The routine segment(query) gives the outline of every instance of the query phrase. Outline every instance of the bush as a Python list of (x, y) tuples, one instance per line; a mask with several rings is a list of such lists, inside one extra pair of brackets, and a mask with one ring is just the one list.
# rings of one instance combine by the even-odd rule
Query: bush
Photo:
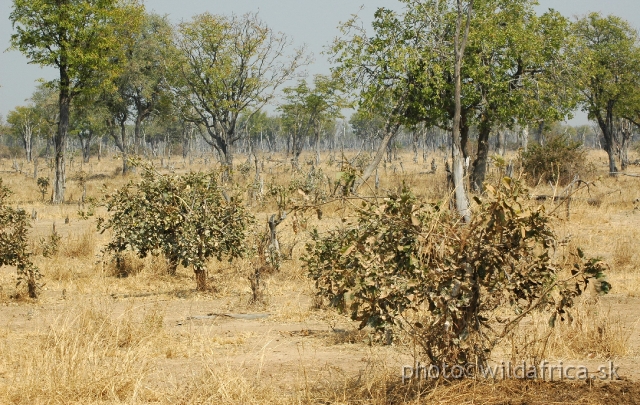
[(18, 285), (22, 284), (26, 285), (29, 297), (34, 298), (38, 296), (40, 273), (38, 268), (34, 266), (31, 260), (31, 253), (28, 248), (28, 229), (30, 225), (26, 212), (21, 209), (15, 209), (7, 205), (7, 198), (12, 192), (2, 184), (2, 180), (0, 177), (0, 266), (9, 265), (16, 266), (18, 274)]
[(586, 161), (586, 153), (580, 142), (570, 140), (564, 135), (559, 135), (549, 139), (547, 143), (542, 146), (538, 144), (532, 144), (527, 151), (521, 151), (519, 158), (523, 171), (529, 175), (530, 182), (535, 183), (541, 181), (545, 183), (550, 181), (555, 184), (558, 181), (560, 185), (565, 185), (571, 182), (575, 175), (583, 176), (587, 173), (588, 169)]
[(107, 220), (99, 219), (98, 228), (103, 232), (108, 229), (113, 230), (113, 237), (106, 250), (114, 253), (118, 265), (125, 250), (132, 250), (142, 258), (153, 252), (161, 251), (169, 261), (170, 272), (175, 273), (178, 264), (193, 266), (199, 290), (206, 290), (206, 263), (212, 256), (220, 260), (237, 258), (244, 253), (247, 228), (252, 219), (237, 198), (226, 199), (218, 185), (216, 173), (190, 173), (185, 175), (161, 174), (146, 166), (139, 184), (130, 183), (122, 189), (105, 197), (106, 209), (113, 215)]
[[(433, 364), (485, 364), (493, 348), (512, 331), (525, 316), (535, 310), (547, 310), (551, 315), (550, 323), (554, 323), (558, 315), (564, 320), (575, 297), (582, 293), (591, 279), (603, 279), (605, 265), (596, 259), (585, 259), (581, 251), (575, 250), (576, 265), (570, 269), (554, 261), (555, 236), (550, 226), (550, 219), (543, 207), (529, 208), (526, 204), (527, 192), (517, 181), (506, 178), (498, 187), (487, 186), (487, 197), (483, 202), (476, 198), (479, 208), (469, 225), (461, 224), (458, 217), (433, 205), (421, 203), (406, 189), (399, 194), (391, 195), (382, 202), (363, 202), (355, 223), (322, 235), (315, 231), (304, 258), (311, 277), (315, 280), (319, 296), (328, 298), (332, 306), (361, 322), (360, 327), (370, 326), (380, 331), (395, 327), (409, 333), (421, 347), (424, 355)], [(607, 292), (610, 285), (600, 280), (600, 291)]]

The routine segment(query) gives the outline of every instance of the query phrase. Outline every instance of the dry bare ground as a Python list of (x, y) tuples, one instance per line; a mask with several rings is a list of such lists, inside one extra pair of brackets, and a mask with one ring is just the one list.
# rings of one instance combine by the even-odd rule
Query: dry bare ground
[[(283, 250), (291, 249), (291, 258), (283, 262), (282, 270), (268, 277), (266, 303), (251, 304), (250, 274), (254, 265), (251, 258), (231, 263), (211, 263), (208, 270), (213, 292), (196, 293), (192, 270), (179, 267), (178, 275), (168, 276), (163, 258), (128, 259), (129, 276), (120, 279), (101, 251), (109, 236), (96, 233), (95, 218), (83, 219), (78, 215), (82, 187), (71, 179), (67, 187), (68, 204), (55, 206), (43, 203), (31, 170), (24, 174), (13, 171), (11, 161), (0, 161), (2, 181), (13, 191), (12, 204), (37, 213), (31, 233), (35, 261), (44, 274), (44, 287), (39, 301), (29, 301), (16, 290), (15, 268), (0, 268), (0, 403), (31, 404), (362, 404), (416, 404), (420, 403), (457, 404), (640, 403), (640, 251), (636, 248), (640, 229), (640, 178), (627, 177), (608, 178), (603, 152), (589, 153), (600, 172), (589, 192), (583, 191), (572, 200), (569, 219), (561, 208), (556, 230), (591, 255), (604, 257), (611, 265), (608, 281), (614, 286), (609, 296), (601, 297), (592, 294), (582, 300), (573, 324), (549, 328), (546, 318), (533, 316), (524, 322), (519, 332), (493, 355), (495, 361), (525, 358), (545, 359), (551, 363), (580, 364), (594, 370), (601, 364), (616, 363), (621, 380), (605, 383), (594, 381), (577, 383), (510, 380), (421, 381), (402, 384), (402, 366), (413, 362), (411, 343), (399, 341), (387, 347), (373, 340), (369, 330), (358, 330), (356, 324), (313, 300), (314, 288), (300, 262), (306, 231), (314, 227), (326, 229), (337, 223), (343, 212), (339, 206), (326, 211), (321, 221), (314, 216), (294, 230), (290, 218), (279, 227)], [(418, 195), (433, 201), (445, 194), (443, 164), (435, 174), (429, 174), (430, 164), (415, 164), (407, 154), (401, 162), (388, 163), (380, 171), (380, 188), (388, 190), (406, 182)], [(81, 170), (88, 172), (87, 196), (100, 198), (103, 187), (110, 191), (136, 177), (123, 178), (113, 170), (120, 165), (114, 158), (68, 168), (69, 178)], [(293, 176), (284, 156), (264, 156), (264, 181), (286, 183)], [(249, 202), (259, 224), (266, 224), (267, 215), (277, 211), (273, 202)], [(41, 256), (54, 225), (61, 238), (59, 252), (49, 257)], [(178, 160), (171, 163), (177, 172), (205, 169), (204, 161), (196, 159), (192, 164)], [(325, 173), (333, 179), (340, 166), (323, 157)], [(532, 194), (554, 194), (550, 185), (538, 185)], [(48, 168), (42, 168), (39, 176), (49, 176)]]

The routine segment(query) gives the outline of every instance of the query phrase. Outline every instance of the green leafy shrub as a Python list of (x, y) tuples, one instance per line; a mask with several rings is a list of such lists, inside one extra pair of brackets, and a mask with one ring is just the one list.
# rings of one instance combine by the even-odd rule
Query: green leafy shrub
[(575, 175), (584, 176), (589, 170), (586, 160), (586, 152), (582, 147), (580, 142), (570, 140), (564, 135), (559, 135), (551, 138), (542, 146), (538, 144), (531, 144), (527, 151), (521, 151), (519, 160), (524, 172), (528, 174), (531, 182), (536, 183), (539, 181), (546, 183), (550, 181), (555, 184), (558, 181), (560, 185), (565, 185), (571, 182)]
[(49, 185), (50, 185), (49, 178), (45, 177), (39, 177), (37, 180), (37, 185), (42, 196), (42, 201), (44, 201)]
[(58, 254), (62, 237), (57, 233), (56, 228), (54, 223), (51, 234), (46, 238), (40, 238), (40, 245), (42, 248), (42, 255), (47, 258), (53, 257)]
[(199, 290), (206, 290), (206, 262), (211, 258), (232, 260), (242, 255), (246, 248), (245, 238), (252, 219), (237, 198), (226, 199), (218, 184), (216, 173), (191, 173), (184, 175), (160, 174), (148, 166), (143, 168), (142, 179), (137, 185), (131, 182), (123, 188), (105, 197), (105, 205), (111, 216), (107, 220), (99, 218), (98, 229), (102, 232), (110, 228), (114, 235), (105, 250), (114, 253), (118, 264), (125, 250), (135, 251), (141, 259), (151, 253), (162, 252), (169, 262), (170, 273), (174, 273), (178, 265), (193, 266)]
[(18, 286), (22, 284), (26, 285), (29, 297), (33, 298), (37, 298), (39, 290), (39, 281), (41, 277), (39, 270), (31, 261), (31, 253), (28, 248), (28, 229), (30, 225), (27, 214), (23, 209), (15, 209), (7, 205), (7, 198), (12, 192), (2, 184), (2, 180), (0, 177), (0, 266), (9, 265), (17, 267), (18, 279)]
[(317, 287), (317, 293), (351, 318), (380, 331), (395, 327), (409, 333), (421, 347), (423, 355), (434, 364), (485, 364), (493, 348), (510, 333), (527, 314), (535, 310), (548, 310), (553, 323), (558, 316), (566, 318), (575, 298), (582, 293), (591, 279), (598, 279), (600, 291), (607, 292), (610, 286), (603, 280), (605, 265), (597, 259), (586, 259), (580, 250), (575, 251), (575, 266), (568, 268), (554, 261), (555, 236), (550, 226), (551, 217), (540, 207), (531, 208), (526, 204), (527, 192), (518, 181), (505, 178), (498, 187), (487, 185), (487, 196), (484, 201), (475, 200), (480, 206), (469, 225), (461, 224), (458, 217), (437, 206), (421, 203), (406, 189), (379, 202), (364, 201), (354, 222), (324, 234), (313, 232), (304, 261)]

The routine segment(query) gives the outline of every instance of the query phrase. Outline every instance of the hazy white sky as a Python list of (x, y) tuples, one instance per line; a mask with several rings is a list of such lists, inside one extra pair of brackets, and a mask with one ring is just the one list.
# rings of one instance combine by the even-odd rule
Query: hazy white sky
[[(321, 53), (325, 46), (338, 34), (337, 25), (356, 12), (366, 21), (370, 21), (374, 11), (378, 7), (400, 8), (400, 3), (396, 0), (235, 0), (145, 0), (146, 8), (161, 14), (167, 14), (172, 21), (176, 22), (206, 11), (217, 14), (240, 14), (250, 11), (258, 11), (261, 18), (271, 27), (292, 37), (296, 45), (306, 44), (308, 50), (315, 55), (316, 62), (307, 68), (308, 73), (327, 73), (330, 67)], [(27, 59), (15, 50), (0, 53), (0, 114), (6, 118), (6, 113), (17, 105), (24, 104), (26, 99), (30, 97), (35, 87), (35, 81), (40, 78), (48, 80), (56, 78), (56, 71), (52, 68), (41, 68), (27, 63)], [(583, 15), (591, 11), (598, 11), (608, 14), (615, 14), (627, 19), (636, 29), (640, 29), (640, 2), (636, 0), (539, 0), (541, 12), (552, 7), (567, 16)], [(12, 0), (0, 0), (0, 51), (8, 48), (12, 28), (8, 18), (13, 2)], [(586, 123), (586, 116), (578, 113), (574, 123)]]

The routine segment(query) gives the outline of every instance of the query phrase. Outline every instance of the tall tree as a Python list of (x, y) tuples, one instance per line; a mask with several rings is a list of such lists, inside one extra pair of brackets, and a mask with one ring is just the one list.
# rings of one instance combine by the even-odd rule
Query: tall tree
[(59, 117), (58, 130), (54, 139), (55, 153), (55, 179), (53, 193), (53, 203), (62, 203), (64, 199), (65, 180), (65, 144), (68, 135), (71, 99), (79, 94), (97, 89), (102, 83), (108, 83), (114, 72), (113, 56), (122, 50), (122, 43), (117, 33), (124, 26), (138, 23), (142, 7), (130, 0), (126, 2), (118, 0), (14, 0), (10, 19), (16, 32), (11, 38), (12, 47), (19, 50), (29, 58), (31, 63), (58, 68), (59, 75), (58, 85), (59, 95)]
[(205, 127), (204, 140), (222, 153), (227, 174), (233, 168), (233, 146), (244, 133), (237, 130), (238, 119), (243, 112), (257, 111), (273, 98), (278, 87), (293, 76), (298, 67), (306, 62), (302, 49), (297, 49), (287, 56), (291, 43), (288, 37), (271, 29), (254, 14), (226, 17), (206, 13), (194, 17), (191, 21), (180, 24), (175, 39), (175, 45), (179, 52), (173, 85), (176, 95), (184, 100), (184, 114), (192, 121)]
[(618, 171), (616, 156), (621, 143), (617, 137), (616, 124), (618, 119), (629, 112), (629, 104), (634, 102), (635, 93), (640, 92), (640, 48), (638, 42), (638, 33), (627, 21), (615, 16), (603, 16), (598, 13), (592, 13), (573, 24), (573, 31), (576, 37), (576, 44), (571, 55), (575, 64), (574, 81), (582, 96), (581, 103), (583, 111), (588, 113), (589, 118), (596, 121), (602, 133), (603, 147), (608, 155), (609, 172), (613, 175)]
[(127, 126), (132, 120), (134, 152), (143, 144), (141, 132), (144, 121), (153, 115), (162, 112), (169, 113), (171, 100), (167, 77), (170, 60), (175, 54), (172, 44), (172, 27), (165, 18), (154, 14), (143, 14), (140, 25), (134, 25), (122, 29), (119, 34), (123, 44), (122, 53), (112, 62), (120, 67), (118, 73), (113, 79), (113, 86), (105, 90), (101, 100), (112, 115), (109, 120), (110, 133), (122, 155), (122, 174), (126, 175), (129, 171), (128, 158), (131, 148), (127, 133)]
[(478, 140), (477, 153), (471, 167), (470, 182), (473, 189), (482, 192), (487, 166), (490, 136), (497, 128), (504, 127), (512, 129), (520, 122), (552, 122), (563, 119), (576, 105), (575, 90), (566, 84), (570, 79), (566, 74), (568, 63), (565, 56), (568, 34), (568, 21), (557, 12), (551, 11), (539, 16), (535, 13), (532, 0), (500, 0), (481, 3), (473, 22), (465, 73), (465, 82), (470, 83), (466, 90), (475, 94), (472, 121), (478, 127)]
[(168, 71), (168, 60), (173, 53), (172, 46), (172, 27), (165, 17), (154, 14), (145, 14), (142, 26), (138, 32), (133, 33), (133, 41), (130, 49), (127, 49), (125, 54), (126, 62), (121, 76), (117, 78), (116, 82), (123, 96), (129, 104), (134, 125), (134, 140), (137, 145), (142, 145), (141, 131), (143, 122), (153, 114), (163, 110), (167, 110), (170, 101), (167, 77)]

